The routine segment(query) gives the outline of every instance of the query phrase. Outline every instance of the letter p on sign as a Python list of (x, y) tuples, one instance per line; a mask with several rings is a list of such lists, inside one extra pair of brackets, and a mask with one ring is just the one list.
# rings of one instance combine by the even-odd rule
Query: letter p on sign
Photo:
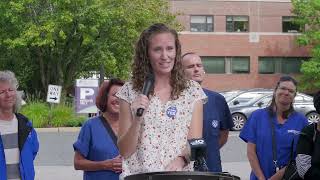
[(87, 96), (93, 96), (94, 94), (94, 90), (91, 88), (81, 88), (80, 91), (80, 99), (86, 99)]

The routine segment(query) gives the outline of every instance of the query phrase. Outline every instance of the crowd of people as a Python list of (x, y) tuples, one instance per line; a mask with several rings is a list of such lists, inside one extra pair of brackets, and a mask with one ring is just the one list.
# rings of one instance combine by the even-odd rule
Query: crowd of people
[[(132, 75), (130, 80), (126, 82), (119, 79), (111, 79), (101, 84), (96, 101), (96, 105), (100, 111), (100, 115), (89, 119), (83, 124), (77, 139), (73, 145), (74, 151), (74, 165), (75, 169), (84, 171), (83, 180), (121, 179), (134, 174), (164, 171), (193, 171), (194, 162), (190, 160), (190, 148), (188, 140), (203, 138), (207, 146), (206, 160), (209, 172), (220, 173), (224, 170), (221, 165), (220, 149), (227, 142), (229, 131), (233, 126), (230, 110), (224, 97), (218, 93), (201, 87), (205, 72), (200, 56), (193, 52), (181, 54), (181, 45), (176, 31), (161, 23), (157, 23), (150, 26), (142, 32), (136, 44), (132, 67)], [(301, 179), (315, 179), (320, 177), (320, 123), (308, 125), (306, 117), (294, 110), (293, 104), (297, 91), (297, 81), (289, 76), (282, 76), (275, 86), (271, 104), (266, 108), (256, 110), (247, 121), (239, 136), (247, 145), (247, 155), (252, 171), (250, 175), (250, 180), (282, 179), (291, 158), (292, 149), (296, 155), (296, 166)], [(21, 98), (17, 92), (18, 82), (14, 74), (9, 71), (0, 71), (0, 180), (33, 180), (35, 176), (33, 161), (37, 154), (39, 147), (37, 134), (28, 118), (18, 113)], [(320, 90), (313, 99), (316, 110), (320, 114)], [(152, 83), (149, 89), (145, 90), (145, 79), (152, 74)], [(141, 109), (142, 115), (136, 112)]]

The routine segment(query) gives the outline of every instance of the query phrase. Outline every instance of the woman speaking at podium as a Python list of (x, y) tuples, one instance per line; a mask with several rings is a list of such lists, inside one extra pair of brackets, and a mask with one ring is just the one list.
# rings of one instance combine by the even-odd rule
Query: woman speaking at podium
[[(187, 140), (194, 138), (201, 138), (202, 134), (202, 111), (206, 96), (199, 84), (194, 81), (184, 79), (183, 70), (181, 63), (181, 46), (178, 37), (177, 32), (163, 24), (154, 24), (143, 31), (136, 45), (131, 80), (125, 84), (117, 94), (120, 99), (120, 121), (118, 145), (121, 154), (123, 158), (123, 170), (122, 177), (133, 174), (150, 172), (169, 171), (192, 170), (192, 165), (188, 161), (190, 152)], [(144, 86), (151, 82), (150, 92), (146, 92)], [(150, 82), (144, 82), (149, 74), (153, 74)], [(136, 112), (139, 109), (143, 109), (142, 115)]]

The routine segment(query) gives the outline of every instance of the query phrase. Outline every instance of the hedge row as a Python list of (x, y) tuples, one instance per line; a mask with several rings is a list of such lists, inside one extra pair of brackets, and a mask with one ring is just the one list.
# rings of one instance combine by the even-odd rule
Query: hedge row
[(74, 113), (74, 109), (72, 106), (63, 104), (55, 105), (51, 105), (51, 108), (48, 103), (40, 102), (29, 102), (29, 103), (23, 106), (20, 112), (29, 118), (32, 122), (34, 127), (38, 128), (53, 127), (77, 127), (81, 126), (83, 122), (87, 119), (87, 117), (78, 115)]

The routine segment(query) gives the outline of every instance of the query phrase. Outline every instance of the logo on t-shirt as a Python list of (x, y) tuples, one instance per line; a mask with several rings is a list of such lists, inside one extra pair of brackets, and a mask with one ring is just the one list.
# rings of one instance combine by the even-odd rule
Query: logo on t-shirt
[(219, 121), (217, 120), (212, 120), (212, 126), (215, 128), (217, 128), (219, 124)]
[(171, 118), (175, 117), (175, 116), (177, 112), (177, 108), (175, 106), (171, 106), (167, 109), (166, 114), (167, 116)]
[(295, 135), (299, 135), (300, 133), (301, 132), (293, 129), (291, 130), (289, 130), (286, 132), (294, 134)]

